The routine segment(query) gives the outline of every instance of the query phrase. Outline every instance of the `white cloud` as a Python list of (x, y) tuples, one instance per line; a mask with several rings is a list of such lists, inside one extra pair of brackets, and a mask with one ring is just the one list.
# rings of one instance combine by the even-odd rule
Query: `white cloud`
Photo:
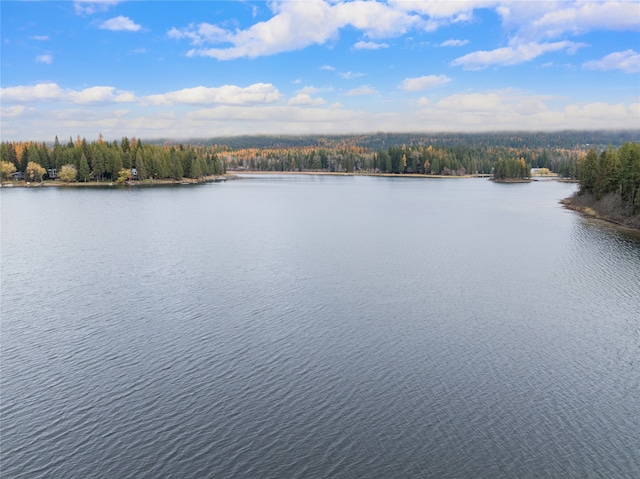
[(84, 0), (80, 1), (74, 1), (74, 7), (76, 14), (81, 15), (90, 15), (98, 12), (102, 12), (107, 11), (110, 7), (122, 2), (122, 0)]
[(313, 106), (319, 106), (327, 103), (323, 98), (313, 98), (307, 93), (299, 93), (288, 101), (288, 105)]
[[(576, 35), (595, 30), (627, 30), (636, 31), (640, 30), (640, 24), (638, 20), (640, 13), (640, 7), (636, 1), (585, 1), (580, 0), (572, 2), (552, 2), (545, 8), (537, 10), (538, 17), (523, 24), (519, 30), (518, 37), (531, 39), (554, 38), (566, 33)], [(511, 9), (522, 7), (518, 2), (512, 2)]]
[(143, 102), (147, 104), (154, 105), (191, 104), (201, 105), (210, 104), (226, 104), (237, 105), (251, 103), (270, 103), (279, 100), (281, 95), (277, 88), (271, 84), (261, 83), (256, 83), (245, 88), (234, 85), (226, 85), (219, 87), (208, 87), (200, 86), (192, 88), (188, 88), (176, 91), (144, 97)]
[(321, 92), (328, 92), (333, 91), (333, 88), (329, 86), (325, 87), (317, 87), (309, 85), (302, 88), (296, 91), (297, 94), (302, 93), (300, 94), (305, 94), (312, 95)]
[[(271, 103), (280, 99), (281, 95), (277, 88), (270, 84), (258, 83), (243, 87), (232, 85), (226, 85), (219, 87), (206, 87), (202, 86), (143, 97), (138, 97), (132, 92), (118, 90), (111, 86), (95, 86), (81, 90), (63, 89), (54, 83), (44, 83), (32, 86), (21, 86), (4, 88), (0, 89), (0, 98), (3, 103), (23, 103), (43, 101), (53, 101), (77, 104), (102, 103), (134, 103), (150, 106), (167, 106), (176, 104), (191, 105), (225, 104), (233, 105)], [(317, 100), (313, 100), (317, 106)]]
[(306, 86), (296, 91), (296, 93), (306, 94), (309, 95), (314, 94), (320, 91), (320, 89), (316, 87), (312, 86)]
[(96, 86), (81, 90), (63, 89), (55, 83), (43, 83), (31, 86), (25, 86), (9, 87), (0, 89), (0, 98), (3, 103), (27, 103), (47, 101), (54, 101), (78, 104), (120, 102), (132, 102), (136, 101), (135, 95), (130, 92), (119, 91), (115, 87), (107, 86)]
[(117, 103), (134, 103), (138, 101), (138, 100), (134, 93), (130, 92), (121, 91), (117, 91), (114, 97), (113, 96), (113, 101)]
[(322, 70), (331, 71), (335, 71), (336, 69), (335, 67), (328, 65), (324, 65), (319, 68)]
[(258, 108), (222, 106), (190, 112), (183, 117), (183, 121), (190, 126), (192, 130), (203, 131), (208, 126), (215, 125), (217, 131), (221, 134), (236, 134), (239, 128), (248, 133), (282, 134), (283, 131), (292, 134), (310, 134), (316, 132), (336, 132), (336, 125), (349, 125), (349, 131), (369, 131), (368, 123), (372, 119), (368, 113), (345, 109), (338, 105), (334, 105), (328, 108), (311, 108), (295, 106), (271, 106)]
[(451, 79), (445, 75), (429, 75), (413, 78), (407, 78), (397, 87), (400, 89), (406, 91), (419, 91), (436, 87), (447, 83), (451, 81)]
[(114, 99), (116, 89), (114, 87), (104, 86), (95, 86), (97, 87), (92, 87), (79, 91), (69, 91), (66, 96), (72, 103), (83, 104), (101, 102), (108, 102)]
[(515, 90), (496, 91), (457, 94), (432, 102), (423, 97), (415, 103), (416, 107), (407, 109), (406, 105), (393, 112), (355, 110), (336, 104), (322, 106), (265, 104), (261, 105), (223, 105), (192, 110), (182, 113), (175, 111), (167, 113), (157, 107), (140, 105), (131, 110), (113, 109), (108, 105), (83, 108), (31, 110), (20, 107), (3, 107), (0, 119), (3, 135), (18, 140), (50, 140), (65, 131), (91, 138), (102, 132), (108, 138), (116, 139), (126, 135), (150, 139), (170, 136), (177, 139), (211, 136), (213, 130), (219, 135), (262, 134), (308, 134), (357, 133), (377, 131), (507, 131), (516, 129), (556, 131), (570, 129), (609, 129), (626, 128), (637, 121), (640, 110), (640, 103), (612, 104), (603, 102), (559, 104), (557, 99)]
[(491, 8), (500, 3), (499, 1), (483, 0), (459, 0), (453, 1), (413, 0), (389, 0), (389, 4), (400, 10), (419, 13), (434, 19), (446, 19), (455, 22), (469, 20), (474, 9), (481, 8)]
[(546, 96), (533, 94), (513, 89), (506, 89), (497, 91), (455, 94), (442, 99), (433, 105), (425, 101), (420, 114), (427, 122), (434, 118), (440, 121), (445, 130), (476, 131), (521, 129), (528, 130), (603, 129), (627, 128), (637, 119), (639, 104), (612, 104), (597, 102), (583, 104), (555, 105), (558, 99)]
[(469, 43), (469, 41), (467, 40), (461, 40), (451, 39), (445, 41), (440, 44), (441, 47), (456, 47), (463, 46)]
[(504, 47), (488, 51), (476, 51), (455, 59), (451, 64), (455, 66), (461, 66), (465, 69), (470, 70), (477, 70), (485, 68), (491, 65), (514, 65), (530, 61), (546, 53), (564, 50), (571, 55), (578, 49), (587, 45), (568, 41), (548, 43), (533, 43)]
[(354, 2), (338, 2), (332, 6), (328, 16), (336, 15), (338, 21), (333, 28), (340, 28), (350, 26), (362, 31), (368, 38), (387, 38), (400, 36), (410, 30), (423, 24), (423, 19), (418, 15), (409, 14), (405, 11), (383, 3), (358, 1)]
[(0, 91), (0, 99), (4, 102), (25, 102), (51, 100), (61, 99), (63, 91), (56, 83), (43, 83), (32, 86), (21, 86), (1, 88)]
[(137, 24), (127, 17), (121, 15), (116, 17), (109, 19), (103, 22), (99, 27), (101, 29), (115, 31), (133, 31), (133, 32), (141, 30), (143, 28)]
[(630, 49), (620, 52), (615, 52), (608, 55), (599, 60), (590, 61), (583, 63), (583, 67), (587, 69), (604, 71), (615, 70), (621, 70), (628, 73), (636, 73), (640, 72), (640, 53)]
[(35, 60), (38, 63), (50, 64), (54, 61), (52, 55), (48, 54), (44, 54), (36, 57)]
[[(321, 45), (338, 38), (340, 29), (347, 27), (355, 28), (371, 39), (397, 37), (423, 23), (422, 18), (380, 2), (331, 2), (320, 0), (310, 0), (303, 2), (274, 2), (270, 4), (274, 15), (269, 20), (257, 23), (244, 30), (231, 31), (212, 25), (204, 23), (198, 25), (192, 24), (183, 29), (173, 28), (167, 32), (170, 37), (178, 39), (187, 38), (196, 47), (188, 52), (187, 56), (202, 56), (225, 60), (246, 57), (251, 58), (302, 49), (312, 45)], [(205, 43), (216, 45), (230, 42), (232, 46), (215, 46), (211, 48), (200, 48)]]
[(5, 107), (1, 108), (1, 116), (5, 118), (16, 118), (22, 115), (26, 111), (26, 107), (22, 105), (15, 105), (17, 106)]
[[(192, 23), (182, 28), (173, 27), (166, 33), (171, 38), (188, 40), (194, 48), (188, 51), (188, 56), (202, 56), (225, 60), (244, 57), (251, 58), (298, 50), (314, 45), (322, 45), (337, 40), (342, 29), (349, 28), (359, 31), (366, 39), (355, 43), (354, 49), (371, 49), (384, 48), (389, 44), (375, 40), (399, 37), (410, 31), (431, 31), (452, 23), (473, 21), (476, 9), (493, 9), (500, 15), (504, 28), (510, 36), (510, 47), (539, 44), (567, 33), (575, 35), (599, 29), (639, 31), (640, 27), (638, 21), (639, 7), (637, 1), (602, 1), (588, 0), (554, 1), (459, 0), (453, 1), (409, 0), (365, 1), (323, 0), (289, 1), (278, 0), (268, 4), (272, 17), (243, 29), (230, 29), (208, 23)], [(467, 40), (451, 40), (444, 41), (440, 46), (463, 46)]]
[(49, 39), (50, 38), (46, 35), (33, 35), (35, 36), (31, 36), (30, 39), (38, 41), (48, 41)]
[(217, 26), (207, 23), (202, 23), (198, 25), (191, 23), (188, 27), (181, 30), (173, 27), (167, 32), (167, 37), (175, 39), (189, 39), (192, 45), (201, 45), (205, 43), (213, 43), (226, 42), (230, 41), (231, 33)]
[(340, 72), (339, 75), (341, 78), (349, 80), (361, 77), (366, 75), (364, 73), (358, 72), (346, 71), (348, 72)]
[(378, 43), (370, 41), (366, 42), (364, 41), (360, 41), (355, 44), (354, 45), (354, 49), (359, 50), (375, 50), (380, 49), (387, 48), (390, 46), (386, 43)]
[(447, 110), (453, 112), (463, 112), (467, 114), (475, 114), (491, 112), (495, 113), (509, 106), (509, 102), (505, 102), (504, 97), (505, 91), (499, 92), (485, 93), (470, 93), (454, 94), (439, 101), (435, 106), (442, 111)]
[(349, 96), (362, 96), (375, 95), (379, 93), (376, 89), (369, 85), (364, 85), (350, 90), (345, 93)]

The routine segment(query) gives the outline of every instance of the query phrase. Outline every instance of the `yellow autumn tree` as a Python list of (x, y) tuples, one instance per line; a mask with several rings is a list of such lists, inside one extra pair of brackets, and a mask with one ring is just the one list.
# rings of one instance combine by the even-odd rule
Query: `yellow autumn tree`
[(41, 182), (46, 172), (45, 168), (37, 163), (30, 161), (32, 162), (28, 162), (25, 173), (27, 180), (37, 182)]
[(2, 161), (0, 165), (1, 175), (1, 177), (2, 181), (6, 181), (11, 179), (11, 175), (16, 171), (16, 168), (14, 164), (10, 162), (6, 161)]
[(61, 170), (58, 176), (62, 181), (69, 182), (75, 181), (77, 176), (77, 172), (76, 167), (70, 164), (67, 164), (62, 166)]

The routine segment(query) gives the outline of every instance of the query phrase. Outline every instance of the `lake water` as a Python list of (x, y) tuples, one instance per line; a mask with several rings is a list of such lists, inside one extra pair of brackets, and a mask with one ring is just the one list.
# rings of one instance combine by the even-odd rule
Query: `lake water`
[(224, 183), (187, 187), (111, 189), (51, 188), (2, 190), (1, 197), (1, 475), (7, 478), (435, 478), (640, 477), (640, 238), (563, 209), (557, 202), (575, 191), (575, 185), (552, 182), (506, 185), (479, 179), (431, 179), (313, 176), (257, 176)]

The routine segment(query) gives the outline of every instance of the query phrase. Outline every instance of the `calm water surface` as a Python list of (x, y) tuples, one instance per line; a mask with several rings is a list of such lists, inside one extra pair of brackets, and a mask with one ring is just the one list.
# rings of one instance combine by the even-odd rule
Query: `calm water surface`
[(295, 478), (385, 478), (640, 477), (640, 238), (563, 210), (557, 201), (573, 193), (575, 185), (546, 182), (506, 186), (483, 180), (433, 180), (354, 177), (262, 176), (195, 187), (135, 189), (14, 189), (1, 191), (1, 475), (8, 478)]

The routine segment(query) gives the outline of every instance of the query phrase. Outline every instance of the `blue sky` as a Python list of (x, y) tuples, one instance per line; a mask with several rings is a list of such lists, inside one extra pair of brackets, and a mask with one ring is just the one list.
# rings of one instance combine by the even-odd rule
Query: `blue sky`
[(259, 2), (155, 1), (1, 1), (1, 135), (3, 140), (47, 140), (79, 135), (92, 141), (101, 133), (108, 139), (127, 137), (180, 139), (247, 134), (310, 134), (419, 131), (423, 132), (640, 128), (640, 1), (354, 1), (320, 0)]

